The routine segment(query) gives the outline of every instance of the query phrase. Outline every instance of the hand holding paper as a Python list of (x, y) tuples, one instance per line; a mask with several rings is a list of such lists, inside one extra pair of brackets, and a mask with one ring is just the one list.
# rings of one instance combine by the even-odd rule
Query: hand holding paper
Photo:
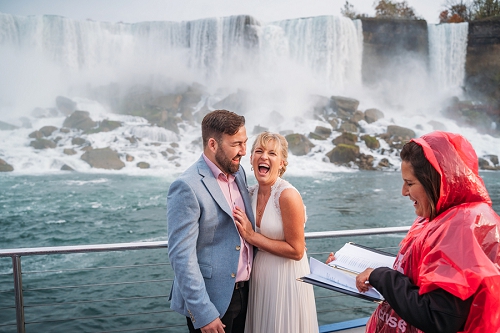
[(378, 291), (366, 283), (371, 272), (375, 268), (384, 266), (392, 268), (395, 257), (389, 254), (380, 252), (374, 249), (367, 248), (351, 243), (346, 243), (340, 250), (335, 253), (335, 259), (327, 264), (325, 264), (311, 257), (310, 260), (310, 266), (311, 274), (298, 279), (299, 280), (329, 289), (337, 291), (354, 296), (374, 301), (381, 301), (383, 298)]

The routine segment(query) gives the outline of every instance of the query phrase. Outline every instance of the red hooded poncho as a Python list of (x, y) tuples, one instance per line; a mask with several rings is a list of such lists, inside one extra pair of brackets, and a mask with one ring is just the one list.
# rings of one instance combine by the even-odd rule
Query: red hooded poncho
[[(413, 140), (423, 148), (425, 156), (441, 176), (441, 184), (440, 197), (437, 204), (437, 217), (430, 221), (418, 217), (401, 243), (399, 252), (394, 268), (408, 276), (419, 288), (420, 295), (427, 293), (440, 288), (464, 300), (473, 295), (473, 302), (463, 332), (472, 333), (500, 333), (500, 217), (491, 209), (491, 200), (482, 180), (478, 174), (478, 161), (475, 151), (467, 140), (458, 134), (437, 131)], [(404, 333), (421, 331), (405, 323), (385, 301), (377, 308), (367, 324), (366, 332), (398, 332)], [(393, 316), (394, 320), (383, 320)]]

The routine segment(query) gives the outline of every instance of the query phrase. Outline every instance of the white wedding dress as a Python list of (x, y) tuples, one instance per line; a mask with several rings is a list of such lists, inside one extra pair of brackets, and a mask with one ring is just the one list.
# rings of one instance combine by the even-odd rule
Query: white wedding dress
[[(254, 259), (251, 278), (245, 333), (303, 333), (318, 332), (318, 326), (315, 301), (312, 285), (297, 281), (296, 278), (309, 274), (310, 270), (306, 253), (300, 261), (274, 255), (259, 249)], [(279, 198), (282, 191), (289, 188), (296, 190), (291, 184), (279, 177), (271, 189), (271, 195), (266, 205), (261, 221), (260, 227), (256, 231), (267, 237), (279, 240), (284, 240), (283, 222), (279, 205)], [(255, 217), (258, 188), (258, 184), (249, 189), (252, 197), (252, 208)]]

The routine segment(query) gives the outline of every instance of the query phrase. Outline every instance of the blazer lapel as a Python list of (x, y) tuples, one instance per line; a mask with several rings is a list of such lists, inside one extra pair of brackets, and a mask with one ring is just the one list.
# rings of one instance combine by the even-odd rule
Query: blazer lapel
[(231, 218), (233, 217), (231, 208), (228, 204), (220, 187), (217, 181), (212, 172), (204, 160), (202, 155), (199, 161), (198, 166), (199, 174), (203, 177), (202, 181), (205, 185), (208, 191), (213, 198), (222, 210), (228, 214)]

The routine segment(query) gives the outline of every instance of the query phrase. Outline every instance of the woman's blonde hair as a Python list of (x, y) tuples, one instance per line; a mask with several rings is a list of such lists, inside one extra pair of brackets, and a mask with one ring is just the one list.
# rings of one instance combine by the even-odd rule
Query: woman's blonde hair
[(288, 145), (287, 141), (284, 136), (278, 134), (265, 131), (257, 135), (257, 136), (252, 146), (251, 152), (253, 154), (257, 145), (265, 147), (269, 141), (274, 141), (275, 145), (275, 150), (280, 152), (283, 163), (282, 169), (281, 167), (278, 175), (281, 177), (285, 173), (288, 163), (287, 159), (288, 155)]

